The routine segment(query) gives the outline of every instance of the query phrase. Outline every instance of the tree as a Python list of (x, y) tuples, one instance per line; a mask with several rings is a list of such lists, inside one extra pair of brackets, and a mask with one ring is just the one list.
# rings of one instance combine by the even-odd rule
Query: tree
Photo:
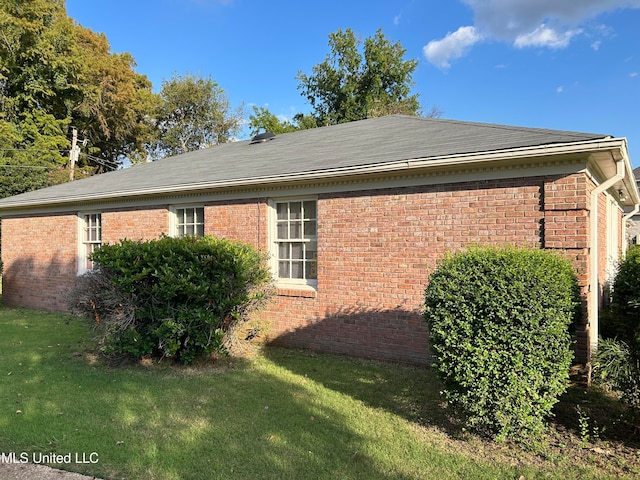
[(298, 130), (303, 130), (316, 127), (315, 118), (311, 115), (306, 115), (299, 113), (294, 116), (292, 122), (286, 120), (280, 120), (277, 116), (270, 112), (267, 108), (254, 106), (253, 111), (254, 113), (250, 115), (248, 124), (251, 130), (250, 131), (252, 136), (257, 134), (261, 131), (267, 131), (275, 134), (279, 134), (291, 132)]
[(322, 63), (314, 66), (310, 76), (299, 71), (296, 78), (299, 82), (298, 87), (311, 104), (318, 125), (328, 125), (393, 114), (419, 115), (421, 110), (417, 94), (411, 94), (412, 76), (417, 66), (417, 60), (403, 60), (406, 51), (399, 42), (391, 43), (379, 29), (373, 37), (366, 38), (364, 43), (357, 38), (351, 28), (344, 31), (340, 30), (329, 35), (329, 44), (331, 52)]
[(105, 37), (82, 27), (67, 16), (64, 0), (0, 0), (0, 165), (10, 165), (2, 167), (3, 178), (0, 195), (15, 194), (67, 180), (69, 175), (61, 171), (68, 163), (70, 129), (73, 125), (89, 143), (86, 152), (99, 159), (98, 164), (83, 155), (81, 164), (87, 167), (114, 168), (125, 158), (135, 158), (144, 154), (144, 141), (151, 131), (150, 116), (153, 100), (150, 81), (133, 71), (135, 64), (130, 54), (113, 54)]
[(223, 89), (210, 78), (200, 78), (188, 74), (184, 76), (174, 75), (172, 79), (163, 81), (160, 104), (156, 116), (156, 127), (158, 131), (158, 137), (156, 145), (156, 154), (165, 155), (175, 155), (231, 141), (240, 132), (243, 113), (243, 106), (233, 109)]

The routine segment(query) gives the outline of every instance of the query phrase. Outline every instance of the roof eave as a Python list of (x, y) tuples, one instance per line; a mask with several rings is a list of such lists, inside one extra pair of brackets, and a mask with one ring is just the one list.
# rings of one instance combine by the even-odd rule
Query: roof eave
[(626, 152), (626, 139), (608, 137), (594, 140), (523, 147), (490, 151), (408, 159), (381, 163), (308, 171), (290, 174), (233, 179), (223, 181), (203, 182), (175, 185), (164, 185), (152, 188), (114, 191), (103, 194), (89, 194), (43, 199), (12, 202), (8, 199), (3, 200), (4, 205), (0, 205), (0, 214), (14, 212), (24, 209), (45, 206), (52, 207), (91, 202), (105, 202), (130, 197), (142, 198), (163, 195), (179, 195), (187, 192), (212, 191), (233, 188), (245, 188), (312, 181), (327, 180), (350, 176), (376, 175), (422, 169), (442, 169), (453, 166), (462, 167), (485, 163), (512, 161), (519, 159), (550, 157), (572, 154), (585, 154), (608, 150), (619, 150), (623, 144)]

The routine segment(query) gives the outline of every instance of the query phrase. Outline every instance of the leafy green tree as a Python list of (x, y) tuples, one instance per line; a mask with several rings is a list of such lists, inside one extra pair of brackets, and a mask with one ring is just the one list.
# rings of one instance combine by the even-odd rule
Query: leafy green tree
[(147, 158), (146, 146), (152, 141), (155, 127), (152, 120), (153, 114), (159, 103), (159, 95), (152, 93), (152, 85), (146, 76), (135, 72), (135, 61), (129, 53), (111, 53), (109, 43), (104, 35), (98, 35), (87, 29), (77, 25), (76, 38), (80, 49), (83, 68), (79, 70), (78, 75), (81, 87), (81, 95), (74, 99), (72, 117), (81, 137), (89, 140), (88, 153), (105, 160), (107, 165), (118, 166), (125, 158), (135, 163)]
[(331, 51), (323, 62), (314, 66), (310, 75), (301, 72), (297, 74), (298, 88), (311, 104), (318, 125), (328, 125), (393, 114), (419, 115), (422, 110), (416, 94), (411, 94), (412, 76), (417, 66), (417, 60), (404, 60), (405, 50), (399, 42), (391, 43), (379, 29), (373, 37), (366, 38), (362, 43), (350, 28), (344, 31), (340, 30), (329, 35), (329, 46)]
[(317, 127), (315, 119), (312, 115), (305, 115), (300, 113), (295, 115), (292, 122), (286, 120), (280, 120), (277, 116), (270, 112), (267, 108), (254, 106), (253, 109), (253, 114), (250, 115), (248, 124), (250, 128), (251, 135), (255, 135), (263, 131), (267, 131), (276, 134), (280, 134)]
[(68, 175), (61, 171), (68, 164), (71, 126), (77, 127), (80, 137), (89, 141), (86, 153), (102, 160), (98, 163), (91, 162), (87, 156), (80, 157), (86, 167), (115, 168), (125, 158), (136, 158), (144, 154), (145, 137), (150, 135), (152, 125), (148, 120), (153, 109), (154, 101), (149, 80), (133, 71), (135, 64), (129, 54), (113, 54), (105, 37), (82, 27), (67, 16), (64, 0), (0, 0), (0, 162), (3, 172), (0, 195), (14, 194), (68, 180)]
[(163, 81), (160, 104), (156, 117), (158, 136), (155, 153), (160, 155), (175, 155), (231, 141), (241, 128), (243, 113), (243, 106), (233, 109), (223, 89), (211, 78), (201, 78), (188, 74), (184, 76), (174, 75), (172, 79)]

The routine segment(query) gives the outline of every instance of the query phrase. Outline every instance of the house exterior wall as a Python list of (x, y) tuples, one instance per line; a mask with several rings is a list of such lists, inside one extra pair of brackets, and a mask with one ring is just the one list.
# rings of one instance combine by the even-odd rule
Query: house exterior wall
[[(318, 194), (318, 289), (281, 288), (275, 299), (258, 315), (269, 323), (269, 340), (282, 345), (403, 362), (427, 363), (431, 360), (427, 328), (421, 314), (425, 284), (444, 254), (473, 244), (498, 245), (513, 244), (560, 250), (574, 262), (583, 293), (589, 288), (589, 196), (592, 186), (584, 174), (459, 182), (446, 184)], [(3, 303), (53, 310), (65, 310), (64, 295), (76, 277), (78, 221), (75, 213), (70, 215), (2, 218), (4, 274), (3, 281)], [(269, 243), (269, 198), (257, 197), (244, 200), (205, 202), (205, 233), (247, 242), (267, 251)], [(169, 232), (169, 208), (169, 204), (160, 207), (102, 211), (103, 242), (113, 243), (122, 238), (147, 239)], [(587, 347), (576, 349), (578, 361), (586, 361)], [(586, 325), (581, 325), (582, 337), (586, 338)]]
[[(583, 292), (588, 288), (588, 200), (584, 175), (547, 178), (538, 177), (496, 181), (463, 183), (396, 190), (320, 196), (318, 200), (319, 219), (318, 288), (316, 297), (305, 292), (285, 291), (264, 313), (271, 326), (271, 335), (277, 343), (334, 352), (382, 358), (389, 360), (420, 362), (429, 361), (428, 334), (421, 313), (426, 280), (444, 254), (471, 244), (513, 244), (560, 249), (574, 262)], [(581, 347), (575, 352), (579, 361), (586, 361), (587, 347)], [(581, 341), (586, 342), (585, 326), (581, 325)]]
[(102, 212), (102, 239), (103, 243), (116, 243), (120, 240), (125, 238), (131, 240), (148, 240), (156, 238), (162, 234), (169, 234), (169, 219), (168, 206), (155, 207), (157, 208), (141, 209), (134, 208), (119, 210), (106, 210)]
[(24, 217), (2, 218), (2, 257), (3, 263), (2, 288), (2, 301), (5, 306), (23, 306), (38, 309), (59, 311), (66, 309), (66, 295), (76, 276), (78, 244), (77, 236), (78, 218), (74, 213), (65, 215), (45, 215), (33, 217)]

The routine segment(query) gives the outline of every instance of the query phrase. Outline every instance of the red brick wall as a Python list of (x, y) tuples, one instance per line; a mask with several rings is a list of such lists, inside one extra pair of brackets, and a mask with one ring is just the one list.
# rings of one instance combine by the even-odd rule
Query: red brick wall
[(169, 234), (169, 215), (168, 206), (145, 209), (130, 209), (115, 211), (102, 211), (102, 237), (103, 243), (116, 243), (120, 240), (126, 238), (130, 240), (149, 240), (158, 238), (162, 233)]
[[(318, 291), (283, 290), (260, 316), (270, 322), (270, 338), (278, 343), (332, 352), (399, 361), (423, 363), (430, 360), (427, 329), (421, 315), (424, 288), (429, 275), (445, 253), (473, 244), (513, 244), (560, 249), (574, 261), (585, 290), (588, 282), (588, 183), (582, 174), (565, 177), (536, 177), (318, 195)], [(4, 286), (5, 303), (57, 309), (63, 305), (52, 301), (76, 278), (77, 219), (75, 215), (8, 219), (3, 220), (3, 251), (6, 275)], [(205, 205), (205, 233), (248, 242), (263, 249), (268, 247), (268, 203), (264, 197), (230, 202), (216, 202)], [(105, 242), (114, 242), (121, 238), (140, 239), (156, 238), (161, 232), (168, 233), (169, 219), (168, 206), (160, 208), (103, 212), (103, 238)], [(53, 263), (51, 257), (61, 258), (65, 268), (53, 277), (47, 272), (46, 265)], [(28, 241), (48, 247), (47, 253), (35, 246), (22, 253), (20, 246)], [(39, 294), (55, 287), (55, 293), (47, 298)], [(43, 222), (51, 226), (49, 234), (41, 232)], [(51, 245), (51, 238), (55, 238), (57, 247)]]
[(241, 200), (230, 202), (218, 202), (207, 204), (205, 208), (205, 234), (219, 236), (235, 241), (247, 242), (258, 248), (266, 250), (268, 239), (268, 206), (267, 199), (259, 199)]
[(424, 287), (429, 274), (443, 255), (471, 244), (513, 244), (564, 249), (575, 262), (583, 282), (587, 282), (586, 267), (587, 218), (584, 179), (580, 176), (567, 178), (529, 178), (374, 191), (320, 196), (318, 200), (318, 266), (318, 289), (316, 298), (285, 296), (279, 297), (266, 314), (271, 324), (271, 335), (280, 343), (329, 351), (402, 361), (425, 362), (430, 358), (426, 326), (421, 316)]
[(3, 285), (2, 300), (4, 305), (13, 306), (27, 306), (32, 308), (59, 311), (66, 309), (66, 295), (76, 276), (78, 242), (77, 238), (78, 224), (78, 215), (51, 215), (28, 218), (2, 218), (2, 258), (4, 266), (2, 280)]

